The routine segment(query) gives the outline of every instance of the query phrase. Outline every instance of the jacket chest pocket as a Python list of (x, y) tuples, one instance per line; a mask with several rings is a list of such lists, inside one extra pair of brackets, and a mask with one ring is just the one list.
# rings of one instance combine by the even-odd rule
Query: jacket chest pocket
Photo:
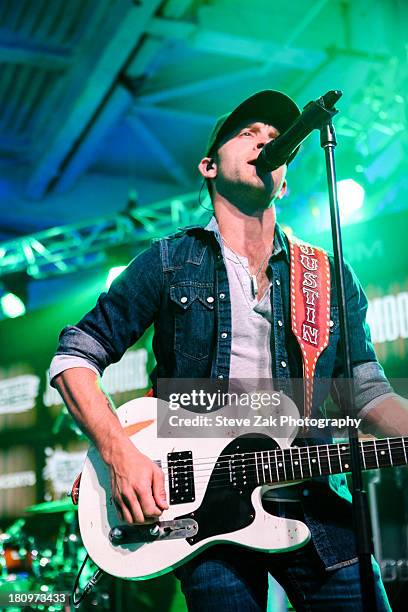
[(214, 329), (215, 303), (214, 290), (212, 284), (204, 285), (181, 284), (176, 286), (170, 286), (170, 298), (174, 314), (174, 350), (187, 357), (195, 359), (205, 359), (210, 353)]

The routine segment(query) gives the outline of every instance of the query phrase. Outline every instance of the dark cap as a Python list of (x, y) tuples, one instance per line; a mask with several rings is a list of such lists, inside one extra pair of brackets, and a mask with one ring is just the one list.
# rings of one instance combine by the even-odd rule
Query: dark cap
[[(217, 120), (207, 144), (205, 156), (211, 156), (215, 149), (226, 135), (231, 132), (242, 122), (246, 120), (258, 120), (264, 122), (277, 128), (281, 134), (286, 131), (295, 120), (300, 116), (301, 112), (295, 102), (288, 96), (278, 91), (272, 90), (265, 90), (256, 93), (245, 100), (231, 112), (223, 115)], [(297, 148), (289, 158), (288, 163), (294, 158), (300, 148)]]

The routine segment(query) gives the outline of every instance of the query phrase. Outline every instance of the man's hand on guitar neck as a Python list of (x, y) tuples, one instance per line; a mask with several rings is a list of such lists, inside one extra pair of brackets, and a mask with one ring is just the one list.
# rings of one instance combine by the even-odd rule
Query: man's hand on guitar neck
[(163, 472), (154, 462), (135, 448), (124, 431), (107, 398), (101, 389), (98, 377), (90, 368), (74, 367), (64, 371), (56, 377), (54, 383), (64, 400), (68, 409), (80, 427), (94, 443), (104, 461), (110, 469), (113, 499), (122, 519), (130, 523), (145, 523), (155, 521), (167, 507)]

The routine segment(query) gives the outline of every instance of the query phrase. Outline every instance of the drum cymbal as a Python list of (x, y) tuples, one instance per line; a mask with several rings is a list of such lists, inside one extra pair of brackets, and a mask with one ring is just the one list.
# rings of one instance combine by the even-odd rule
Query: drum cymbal
[(25, 509), (24, 511), (32, 514), (51, 513), (71, 511), (77, 511), (77, 505), (74, 505), (70, 497), (67, 496), (66, 498), (59, 500), (49, 501), (30, 506)]

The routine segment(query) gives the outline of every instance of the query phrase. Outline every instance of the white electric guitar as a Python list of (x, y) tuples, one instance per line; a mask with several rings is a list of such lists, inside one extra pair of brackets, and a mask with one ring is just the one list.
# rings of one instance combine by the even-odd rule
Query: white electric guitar
[[(310, 538), (309, 528), (300, 521), (276, 517), (265, 511), (262, 505), (262, 497), (268, 489), (285, 486), (313, 477), (350, 471), (350, 448), (346, 443), (301, 447), (290, 446), (297, 435), (297, 428), (289, 428), (285, 439), (278, 442), (269, 436), (255, 437), (242, 436), (226, 438), (158, 438), (156, 434), (157, 400), (153, 398), (142, 398), (125, 403), (117, 412), (120, 422), (137, 448), (157, 463), (164, 470), (166, 494), (169, 506), (156, 523), (147, 525), (130, 525), (119, 519), (111, 494), (109, 471), (94, 446), (90, 448), (83, 468), (79, 496), (79, 524), (84, 545), (93, 561), (108, 574), (127, 579), (146, 579), (166, 573), (209, 546), (218, 543), (232, 543), (261, 551), (280, 552), (297, 549), (307, 543)], [(360, 450), (363, 468), (368, 469), (407, 464), (408, 437), (360, 441)], [(295, 404), (289, 400), (291, 415), (296, 418), (298, 414)]]

